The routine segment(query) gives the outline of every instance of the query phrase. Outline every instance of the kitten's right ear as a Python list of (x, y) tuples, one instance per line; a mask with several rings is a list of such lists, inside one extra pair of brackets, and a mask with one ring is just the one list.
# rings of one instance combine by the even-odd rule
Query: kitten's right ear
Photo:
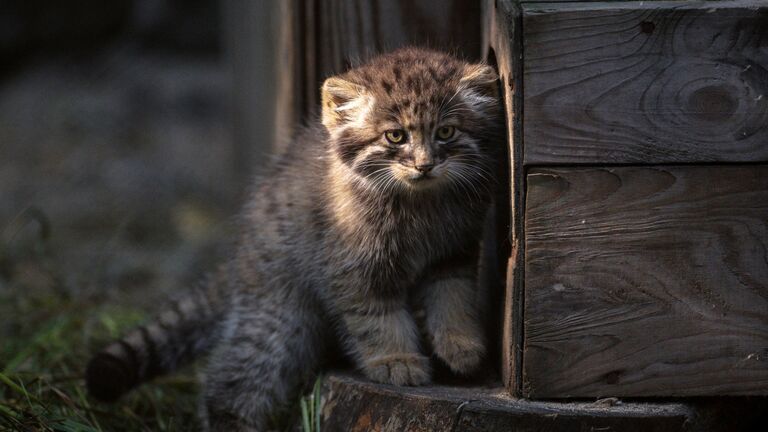
[(329, 130), (344, 122), (351, 117), (352, 113), (362, 100), (365, 90), (363, 86), (351, 82), (339, 77), (331, 77), (326, 79), (322, 87), (322, 124)]
[(483, 64), (470, 64), (465, 67), (463, 75), (460, 81), (460, 86), (467, 89), (474, 91), (484, 96), (497, 97), (497, 81), (499, 77), (496, 71), (491, 66)]

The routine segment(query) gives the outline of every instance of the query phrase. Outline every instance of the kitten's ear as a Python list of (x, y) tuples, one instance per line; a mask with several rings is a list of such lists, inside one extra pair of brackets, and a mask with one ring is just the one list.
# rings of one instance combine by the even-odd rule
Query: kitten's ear
[(465, 66), (462, 77), (459, 82), (459, 88), (468, 89), (480, 95), (495, 98), (498, 96), (498, 92), (497, 81), (499, 77), (493, 67), (482, 64), (470, 64)]
[(356, 105), (358, 100), (362, 98), (365, 91), (364, 87), (346, 80), (340, 77), (331, 77), (326, 79), (322, 87), (322, 122), (325, 127), (329, 129), (335, 127), (349, 118)]

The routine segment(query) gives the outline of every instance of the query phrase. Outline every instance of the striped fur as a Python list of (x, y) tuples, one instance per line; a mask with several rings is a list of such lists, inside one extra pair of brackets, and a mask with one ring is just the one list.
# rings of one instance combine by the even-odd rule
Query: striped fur
[(94, 356), (87, 367), (86, 376), (89, 393), (101, 400), (112, 401), (137, 385), (152, 378), (172, 371), (211, 349), (215, 343), (220, 332), (219, 328), (226, 311), (227, 303), (225, 299), (223, 271), (220, 271), (217, 275), (187, 296), (172, 304), (152, 322), (135, 329)]
[[(155, 322), (135, 331), (96, 355), (88, 368), (88, 385), (93, 395), (112, 400), (143, 380), (168, 371), (199, 353), (210, 351), (201, 400), (201, 420), (206, 429), (221, 431), (265, 431), (269, 416), (293, 402), (303, 386), (341, 350), (370, 380), (401, 385), (419, 385), (431, 381), (430, 351), (456, 373), (465, 374), (477, 368), (486, 351), (481, 327), (482, 295), (477, 286), (477, 265), (482, 224), (493, 195), (495, 168), (503, 143), (495, 74), (488, 66), (468, 64), (438, 52), (409, 48), (372, 59), (369, 63), (327, 80), (323, 87), (323, 120), (298, 136), (284, 154), (260, 180), (243, 212), (240, 241), (231, 258), (200, 293), (182, 302)], [(386, 138), (387, 130), (402, 130), (407, 138), (395, 145)], [(447, 139), (438, 139), (436, 131), (447, 125), (456, 131)], [(423, 319), (414, 319), (415, 309)]]

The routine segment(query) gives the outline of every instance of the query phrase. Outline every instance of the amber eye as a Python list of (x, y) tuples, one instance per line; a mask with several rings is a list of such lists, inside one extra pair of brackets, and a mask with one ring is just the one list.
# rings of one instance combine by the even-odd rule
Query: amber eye
[(405, 139), (405, 132), (402, 130), (392, 130), (385, 132), (385, 136), (388, 141), (393, 144), (398, 144), (402, 143)]
[(441, 126), (437, 131), (437, 138), (441, 140), (447, 140), (454, 136), (455, 130), (456, 129), (452, 126)]

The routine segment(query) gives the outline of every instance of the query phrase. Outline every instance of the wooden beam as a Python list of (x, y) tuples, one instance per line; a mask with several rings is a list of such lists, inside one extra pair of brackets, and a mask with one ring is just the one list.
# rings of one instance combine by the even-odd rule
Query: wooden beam
[(486, 49), (485, 56), (497, 65), (500, 77), (501, 89), (506, 117), (508, 154), (508, 196), (509, 224), (506, 232), (511, 245), (506, 274), (506, 285), (502, 343), (502, 373), (504, 382), (512, 395), (519, 395), (521, 387), (522, 347), (523, 328), (522, 323), (523, 287), (523, 246), (523, 216), (524, 184), (522, 125), (522, 99), (521, 16), (519, 7), (514, 1), (506, 0), (494, 1), (486, 1), (484, 18)]
[(531, 169), (528, 178), (526, 225), (524, 396), (533, 398), (619, 396), (768, 395), (768, 165), (722, 166), (615, 167)]
[(731, 1), (530, 3), (522, 3), (524, 55), (526, 165), (577, 164), (626, 164), (720, 162), (768, 162), (768, 24), (768, 6), (764, 0), (737, 0)]

